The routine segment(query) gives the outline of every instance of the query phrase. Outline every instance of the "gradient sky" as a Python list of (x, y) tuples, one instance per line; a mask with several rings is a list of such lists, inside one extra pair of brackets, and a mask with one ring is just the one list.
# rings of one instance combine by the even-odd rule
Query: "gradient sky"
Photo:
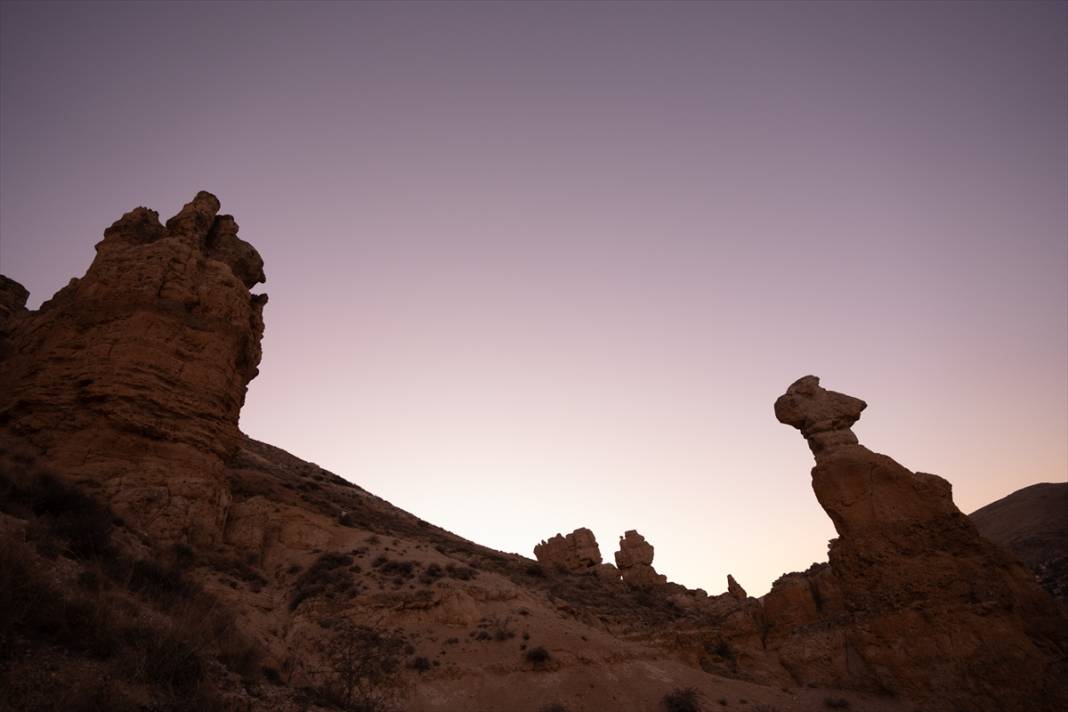
[(609, 561), (622, 531), (637, 527), (656, 547), (656, 567), (675, 581), (721, 593), (728, 572), (757, 596), (780, 574), (824, 559), (833, 528), (810, 491), (811, 456), (797, 431), (775, 422), (771, 403), (805, 373), (870, 403), (856, 430), (864, 445), (953, 482), (956, 504), (968, 512), (1029, 483), (1068, 479), (1068, 5), (1061, 3), (445, 4), (3, 3), (0, 20), (0, 270), (29, 287), (33, 307), (86, 269), (104, 227), (138, 204), (172, 215), (201, 188), (215, 192), (265, 259), (269, 294), (263, 362), (242, 416), (242, 429), (352, 480), (411, 512), (486, 545), (529, 555), (538, 539), (586, 525), (594, 530)]

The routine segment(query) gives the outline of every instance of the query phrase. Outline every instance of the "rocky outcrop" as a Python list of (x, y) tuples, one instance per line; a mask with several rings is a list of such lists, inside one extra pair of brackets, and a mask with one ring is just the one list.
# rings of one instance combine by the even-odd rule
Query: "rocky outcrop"
[(744, 588), (734, 579), (732, 575), (728, 574), (727, 580), (728, 584), (728, 594), (737, 600), (742, 601), (746, 600), (748, 597)]
[(821, 388), (818, 377), (808, 376), (795, 382), (775, 404), (777, 419), (799, 429), (816, 457), (811, 486), (840, 536), (830, 544), (828, 568), (782, 578), (765, 600), (765, 614), (770, 626), (769, 647), (777, 648), (784, 666), (803, 684), (838, 684), (886, 691), (923, 701), (927, 709), (1013, 710), (1062, 709), (1068, 704), (1068, 693), (1061, 668), (1068, 648), (1068, 631), (1063, 614), (1020, 564), (978, 535), (974, 526), (953, 504), (949, 482), (935, 475), (914, 472), (860, 445), (851, 429), (865, 407), (864, 401)]
[(588, 528), (579, 528), (565, 536), (558, 534), (541, 542), (534, 547), (535, 558), (543, 565), (571, 573), (586, 573), (596, 570), (603, 562), (594, 534)]
[(657, 573), (652, 566), (654, 554), (654, 547), (646, 541), (644, 537), (634, 530), (628, 530), (619, 540), (619, 550), (615, 554), (615, 561), (624, 582), (632, 586), (640, 588), (647, 588), (661, 585), (667, 582), (666, 577)]
[(202, 191), (164, 226), (155, 211), (143, 207), (132, 210), (109, 227), (85, 276), (73, 280), (35, 312), (22, 311), (26, 291), (8, 279), (0, 285), (0, 318), (3, 322), (3, 368), (0, 372), (0, 436), (31, 444), (50, 466), (97, 483), (119, 514), (164, 540), (219, 540), (230, 498), (222, 472), (225, 461), (241, 441), (238, 419), (248, 383), (258, 372), (266, 295), (251, 294), (249, 288), (264, 280), (262, 261), (253, 247), (238, 238), (233, 217), (219, 214), (219, 200)]

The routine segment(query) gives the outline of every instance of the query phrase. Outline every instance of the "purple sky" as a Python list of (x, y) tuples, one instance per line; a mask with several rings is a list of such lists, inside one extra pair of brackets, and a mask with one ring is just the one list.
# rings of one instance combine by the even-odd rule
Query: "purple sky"
[(583, 525), (594, 529), (608, 559), (624, 529), (637, 528), (656, 546), (656, 566), (674, 580), (720, 593), (728, 571), (756, 595), (778, 575), (822, 559), (833, 528), (810, 492), (811, 457), (797, 432), (774, 421), (772, 402), (797, 377), (814, 372), (828, 386), (870, 402), (856, 430), (865, 445), (953, 482), (957, 504), (967, 512), (1027, 484), (1068, 478), (1068, 5), (1060, 3), (452, 4), (3, 3), (0, 21), (0, 270), (29, 287), (33, 307), (87, 268), (104, 227), (138, 204), (172, 215), (201, 188), (216, 193), (267, 262), (265, 358), (242, 417), (243, 430), (339, 473), (414, 513), (492, 547), (529, 554), (538, 539)]

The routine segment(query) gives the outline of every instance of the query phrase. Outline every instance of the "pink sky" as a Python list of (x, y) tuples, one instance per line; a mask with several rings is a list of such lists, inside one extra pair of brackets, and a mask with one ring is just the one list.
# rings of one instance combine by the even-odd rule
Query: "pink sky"
[(411, 512), (488, 546), (528, 554), (540, 538), (588, 525), (609, 560), (622, 531), (636, 527), (656, 546), (656, 567), (674, 581), (720, 593), (728, 572), (758, 596), (781, 574), (823, 559), (833, 528), (809, 489), (810, 454), (797, 432), (774, 421), (772, 402), (805, 373), (870, 403), (856, 430), (864, 445), (953, 482), (957, 505), (968, 512), (1027, 484), (1068, 479), (1068, 5), (1061, 3), (445, 4), (3, 3), (0, 18), (0, 270), (29, 287), (33, 307), (87, 267), (103, 228), (137, 204), (171, 215), (200, 188), (216, 193), (267, 262), (265, 357), (242, 416), (243, 430), (344, 476)]

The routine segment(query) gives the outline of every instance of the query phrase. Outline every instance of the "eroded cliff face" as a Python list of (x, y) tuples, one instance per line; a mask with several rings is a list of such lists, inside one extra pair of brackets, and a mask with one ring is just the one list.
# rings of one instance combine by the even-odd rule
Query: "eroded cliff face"
[(0, 336), (5, 367), (0, 372), (0, 434), (38, 450), (49, 465), (93, 483), (120, 514), (162, 540), (219, 542), (229, 499), (222, 471), (224, 462), (241, 442), (237, 422), (249, 381), (257, 375), (266, 295), (250, 294), (250, 287), (264, 280), (262, 260), (255, 249), (237, 237), (237, 225), (231, 216), (218, 214), (220, 203), (212, 194), (201, 192), (164, 226), (155, 211), (137, 207), (107, 229), (86, 275), (69, 283), (37, 311), (25, 310), (26, 291), (9, 280), (0, 286)]
[(868, 687), (924, 701), (931, 709), (1010, 710), (1055, 709), (1068, 703), (1063, 664), (1068, 638), (1064, 614), (1017, 560), (979, 536), (972, 522), (953, 504), (949, 482), (935, 475), (909, 471), (890, 458), (861, 446), (851, 429), (865, 407), (864, 401), (821, 388), (818, 377), (808, 376), (795, 382), (775, 404), (777, 419), (802, 431), (816, 459), (811, 481), (818, 500), (832, 520), (839, 536), (830, 544), (829, 566), (782, 578), (765, 599), (765, 611), (772, 625), (769, 645), (778, 647), (783, 664), (802, 682)]

